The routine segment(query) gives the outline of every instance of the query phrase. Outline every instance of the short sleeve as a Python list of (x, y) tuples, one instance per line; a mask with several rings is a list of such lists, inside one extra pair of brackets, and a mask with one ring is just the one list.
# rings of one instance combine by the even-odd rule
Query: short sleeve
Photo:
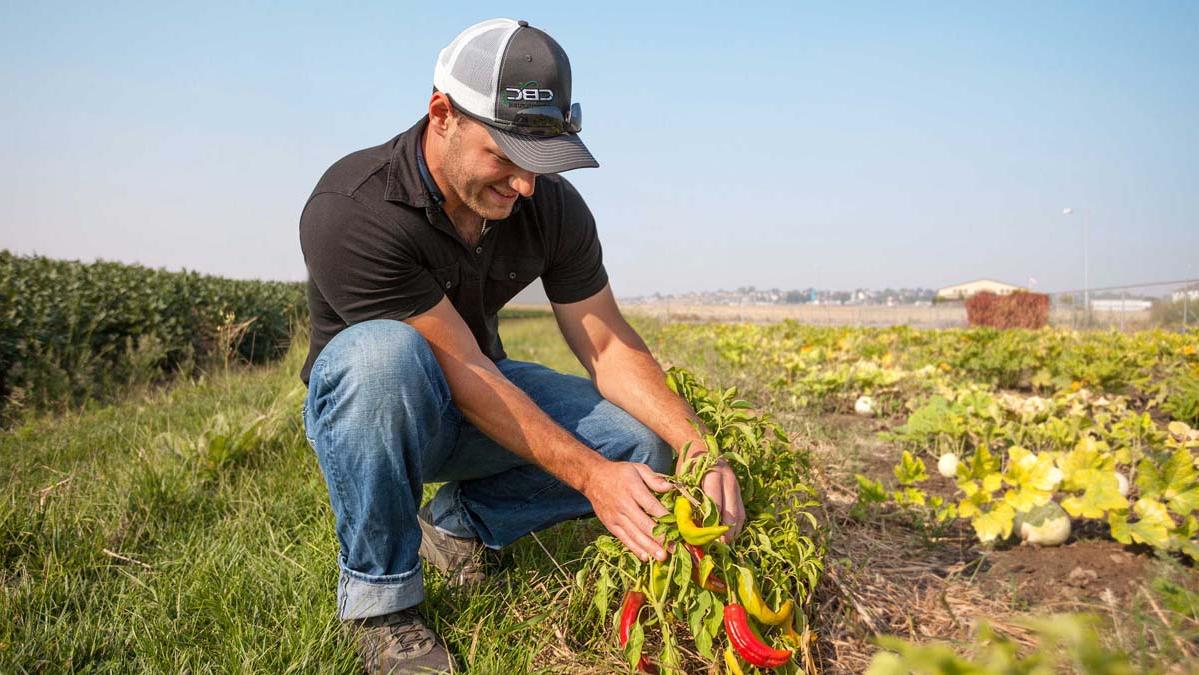
[(555, 235), (550, 237), (546, 270), (542, 276), (543, 285), (547, 298), (552, 302), (563, 304), (577, 302), (588, 298), (602, 290), (609, 281), (602, 260), (602, 251), (594, 218), (582, 197), (570, 183), (559, 176), (561, 197), (558, 203), (558, 221), (550, 231)]
[(389, 225), (375, 212), (351, 197), (337, 193), (318, 193), (309, 200), (300, 219), (301, 246), (310, 278), (320, 294), (346, 325), (377, 319), (402, 320), (429, 310), (445, 295), (432, 274), (417, 263), (414, 248), (398, 229)]

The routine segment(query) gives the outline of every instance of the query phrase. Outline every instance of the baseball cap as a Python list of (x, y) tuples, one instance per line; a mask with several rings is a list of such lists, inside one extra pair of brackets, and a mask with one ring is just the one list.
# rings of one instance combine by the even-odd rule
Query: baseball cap
[(566, 53), (557, 42), (542, 30), (529, 26), (527, 21), (498, 18), (480, 22), (467, 28), (439, 53), (434, 72), (434, 86), (449, 97), (455, 108), (485, 125), (493, 139), (513, 163), (530, 172), (542, 174), (600, 166), (578, 136), (582, 126), (581, 105), (571, 102), (571, 70)]

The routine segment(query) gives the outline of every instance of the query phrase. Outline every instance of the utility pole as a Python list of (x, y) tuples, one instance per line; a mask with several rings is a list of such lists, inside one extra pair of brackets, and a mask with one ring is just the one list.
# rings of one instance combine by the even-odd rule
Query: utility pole
[[(1083, 318), (1086, 325), (1090, 325), (1089, 281), (1089, 229), (1090, 209), (1083, 209), (1084, 261), (1084, 287), (1083, 291), (1084, 309)], [(1074, 208), (1067, 207), (1062, 210), (1062, 215), (1069, 216), (1074, 213)]]

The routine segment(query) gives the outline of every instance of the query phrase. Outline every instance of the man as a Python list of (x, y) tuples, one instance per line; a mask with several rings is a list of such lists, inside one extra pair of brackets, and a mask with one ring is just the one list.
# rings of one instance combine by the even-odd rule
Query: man
[[(692, 441), (693, 452), (704, 448), (692, 410), (665, 386), (663, 370), (621, 315), (609, 287), (594, 221), (579, 193), (558, 172), (598, 165), (580, 139), (581, 107), (571, 103), (570, 63), (561, 47), (545, 33), (522, 22), (496, 18), (469, 27), (439, 54), (427, 116), (388, 143), (343, 157), (321, 179), (300, 216), (301, 243), (310, 277), (311, 347), (301, 378), (309, 385), (304, 422), (329, 490), (340, 546), (339, 613), (355, 630), (368, 672), (449, 671), (452, 658), (416, 611), (423, 598), (422, 557), (456, 583), (474, 583), (485, 576), (484, 554), (558, 522), (592, 513), (642, 560), (667, 556), (652, 532), (655, 518), (665, 513), (654, 494), (671, 488), (660, 474), (672, 470), (672, 456)], [(539, 276), (564, 337), (591, 377), (591, 381), (507, 358), (497, 332), (499, 308)], [(726, 465), (708, 473), (703, 483), (735, 535), (745, 518), (736, 478)], [(429, 503), (420, 509), (423, 482), (446, 481)]]

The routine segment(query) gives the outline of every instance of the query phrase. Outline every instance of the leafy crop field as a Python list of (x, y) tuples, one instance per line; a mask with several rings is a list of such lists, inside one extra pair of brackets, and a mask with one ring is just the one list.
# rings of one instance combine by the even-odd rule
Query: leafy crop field
[[(717, 451), (740, 457), (738, 475), (760, 495), (755, 508), (794, 517), (779, 524), (764, 519), (728, 551), (710, 547), (706, 567), (679, 552), (662, 572), (629, 561), (593, 519), (566, 523), (505, 549), (501, 572), (471, 591), (448, 587), (430, 573), (426, 612), (468, 672), (625, 673), (643, 657), (692, 672), (753, 671), (743, 658), (728, 660), (714, 593), (704, 586), (715, 574), (735, 585), (742, 567), (758, 577), (741, 598), (760, 593), (764, 610), (782, 612), (791, 600), (794, 635), (759, 621), (758, 630), (774, 649), (795, 650), (780, 672), (900, 672), (960, 658), (1029, 665), (1031, 659), (1100, 659), (1108, 666), (1079, 672), (1194, 672), (1199, 654), (1199, 589), (1195, 572), (1199, 335), (815, 328), (789, 323), (773, 325), (669, 324), (643, 317), (636, 324), (663, 363), (675, 367), (675, 386), (705, 412)], [(301, 348), (273, 366), (221, 367), (166, 388), (133, 388), (120, 401), (60, 414), (32, 414), (0, 435), (0, 466), (6, 475), (0, 508), (0, 672), (357, 672), (352, 647), (334, 617), (336, 543), (323, 480), (299, 426)], [(506, 319), (500, 328), (510, 355), (582, 375), (549, 316)], [(1053, 547), (1020, 542), (1021, 512), (1058, 503), (1072, 525), (1066, 541)], [(649, 591), (622, 650), (618, 622), (627, 589)], [(678, 519), (662, 525), (668, 537), (695, 536), (707, 526), (701, 504), (685, 533)], [(1043, 619), (1064, 612), (1087, 614), (1088, 620)], [(876, 635), (896, 636), (881, 656)]]
[(85, 263), (17, 255), (0, 249), (0, 425), (24, 410), (62, 409), (88, 400), (103, 399), (133, 385), (162, 381), (178, 373), (190, 374), (233, 356), (259, 364), (279, 358), (285, 350), (293, 327), (306, 316), (303, 284), (294, 283), (228, 279), (189, 272), (175, 272), (110, 262)]

